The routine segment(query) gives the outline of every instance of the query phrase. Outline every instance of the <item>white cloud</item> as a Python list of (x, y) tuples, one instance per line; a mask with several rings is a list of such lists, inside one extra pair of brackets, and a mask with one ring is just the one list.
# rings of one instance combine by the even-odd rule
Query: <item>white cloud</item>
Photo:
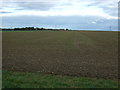
[[(114, 26), (117, 24), (113, 21), (115, 21), (118, 19), (117, 13), (114, 12), (117, 12), (117, 5), (116, 5), (118, 0), (34, 0), (34, 4), (33, 1), (25, 0), (4, 0), (5, 1), (1, 4), (2, 6), (0, 9), (1, 14), (0, 15), (1, 16), (11, 18), (13, 19), (8, 20), (7, 19), (5, 23), (7, 23), (9, 27), (10, 26), (14, 27), (20, 24), (21, 27), (24, 26), (28, 25), (31, 26), (33, 24), (37, 25), (40, 23), (47, 22), (47, 24), (52, 23), (51, 20), (49, 21), (49, 18), (51, 18), (52, 16), (57, 17), (57, 16), (60, 18), (55, 18), (54, 21), (55, 23), (53, 24), (57, 24), (57, 19), (59, 19), (58, 21), (58, 25), (60, 25), (64, 23), (66, 24), (69, 22), (73, 23), (73, 25), (68, 24), (63, 26), (71, 28), (75, 29), (84, 28), (88, 29), (91, 28), (95, 27), (97, 29), (99, 26), (99, 24), (101, 28), (105, 29), (109, 27), (110, 26), (106, 24), (109, 24), (110, 20), (114, 20), (110, 21), (114, 23), (113, 25), (115, 28), (115, 30), (117, 26)], [(39, 18), (31, 21), (36, 21), (34, 22), (30, 22), (33, 23), (29, 25), (29, 23), (27, 19), (26, 21), (26, 16), (30, 16), (31, 18), (28, 19), (32, 19), (33, 16)], [(17, 17), (16, 22), (13, 24), (10, 23), (13, 21), (14, 17)], [(63, 17), (67, 18), (65, 17), (72, 17), (68, 19), (63, 19)], [(22, 20), (17, 18), (22, 17), (20, 16), (24, 16)], [(76, 19), (76, 16), (79, 16), (80, 18)], [(21, 2), (23, 2), (25, 3), (23, 6)], [(41, 17), (45, 19), (39, 19)], [(87, 20), (91, 18), (93, 19), (91, 20)], [(85, 24), (81, 24), (83, 23), (83, 20)], [(111, 14), (112, 12), (113, 14), (113, 15)], [(68, 25), (69, 25), (71, 26), (69, 27)], [(83, 18), (84, 16), (84, 19), (81, 18)], [(38, 3), (39, 1), (39, 5)], [(36, 4), (37, 2), (37, 6)], [(40, 16), (38, 17), (36, 16)], [(60, 22), (61, 21), (63, 22)], [(94, 26), (91, 26), (92, 25)]]
[[(36, 2), (47, 2), (47, 4), (50, 3), (54, 3), (55, 5), (55, 6), (50, 8), (50, 9), (46, 11), (38, 10), (39, 9), (35, 10), (26, 10), (25, 8), (18, 5), (14, 2), (28, 2), (28, 6), (29, 6), (29, 2), (33, 2), (32, 1), (26, 0), (20, 0), (22, 1), (14, 0), (6, 0), (8, 1), (4, 1), (3, 5), (3, 9), (0, 11), (12, 12), (10, 13), (4, 13), (0, 14), (0, 16), (11, 16), (24, 15), (28, 15), (45, 16), (70, 16), (74, 15), (89, 16), (99, 16), (109, 19), (117, 19), (117, 16), (112, 16), (107, 13), (105, 13), (103, 8), (99, 7), (105, 5), (107, 6), (105, 7), (113, 8), (115, 4), (119, 0), (105, 0), (107, 1), (99, 0), (98, 1), (92, 0), (83, 0), (85, 1), (81, 0), (58, 0), (54, 1), (46, 0), (48, 1), (38, 0), (33, 1)], [(15, 9), (20, 9), (23, 8), (23, 10), (17, 10)], [(44, 8), (48, 7), (46, 6), (42, 7)], [(7, 3), (4, 2), (9, 2), (9, 4)]]
[[(0, 5), (1, 6), (0, 11), (0, 16), (3, 16), (3, 22), (4, 26), (10, 27), (14, 27), (33, 26), (40, 26), (40, 24), (44, 24), (45, 28), (47, 24), (54, 25), (50, 27), (54, 28), (55, 25), (59, 25), (58, 26), (62, 25), (60, 28), (62, 28), (62, 26), (65, 28), (78, 29), (98, 29), (98, 27), (100, 27), (99, 29), (104, 29), (104, 30), (109, 28), (109, 23), (111, 22), (113, 26), (112, 28), (116, 30), (117, 26), (117, 18), (118, 20), (117, 13), (117, 1), (119, 0), (3, 0), (5, 1), (1, 4)], [(53, 21), (55, 22), (50, 22)]]

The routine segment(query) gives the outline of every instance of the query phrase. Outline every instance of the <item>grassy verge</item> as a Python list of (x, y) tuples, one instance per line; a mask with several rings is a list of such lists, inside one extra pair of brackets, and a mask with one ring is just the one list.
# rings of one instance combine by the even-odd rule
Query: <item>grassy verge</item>
[(52, 75), (37, 73), (31, 73), (19, 72), (7, 71), (3, 71), (3, 79), (2, 77), (3, 83), (3, 88), (117, 88), (118, 86), (118, 82), (116, 81), (111, 80), (97, 79), (93, 78), (77, 77), (64, 76), (56, 75)]

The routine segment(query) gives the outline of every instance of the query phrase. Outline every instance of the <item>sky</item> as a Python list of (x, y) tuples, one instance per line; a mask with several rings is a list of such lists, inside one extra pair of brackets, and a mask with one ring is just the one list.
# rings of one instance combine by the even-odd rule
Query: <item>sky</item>
[(120, 0), (4, 0), (0, 1), (0, 27), (2, 28), (6, 28), (25, 27), (38, 27), (51, 28), (55, 28), (60, 29), (58, 28), (66, 29), (66, 28), (74, 30), (113, 30), (118, 30), (118, 1)]

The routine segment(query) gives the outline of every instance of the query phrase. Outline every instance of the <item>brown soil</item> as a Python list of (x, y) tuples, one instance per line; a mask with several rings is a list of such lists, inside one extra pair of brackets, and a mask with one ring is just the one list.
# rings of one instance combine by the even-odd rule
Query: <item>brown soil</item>
[(9, 70), (25, 72), (31, 72), (46, 73), (64, 75), (76, 76), (87, 77), (108, 78), (112, 79), (116, 79), (118, 76), (118, 37), (116, 32), (85, 32), (69, 31), (65, 32), (59, 31), (39, 31), (37, 32), (3, 32), (3, 43), (2, 41), (3, 48), (2, 53), (3, 59), (2, 63), (4, 71), (5, 70)]

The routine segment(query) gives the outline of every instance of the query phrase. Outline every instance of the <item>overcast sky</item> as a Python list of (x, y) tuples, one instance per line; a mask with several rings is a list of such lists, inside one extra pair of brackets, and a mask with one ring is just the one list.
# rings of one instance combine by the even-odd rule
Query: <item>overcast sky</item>
[(112, 30), (118, 30), (118, 1), (120, 0), (30, 0), (2, 0), (4, 1), (0, 1), (0, 19), (2, 16), (2, 22), (1, 27), (7, 28), (22, 27), (35, 27), (54, 28), (66, 28), (76, 30), (86, 29), (99, 30), (110, 30), (110, 25)]

